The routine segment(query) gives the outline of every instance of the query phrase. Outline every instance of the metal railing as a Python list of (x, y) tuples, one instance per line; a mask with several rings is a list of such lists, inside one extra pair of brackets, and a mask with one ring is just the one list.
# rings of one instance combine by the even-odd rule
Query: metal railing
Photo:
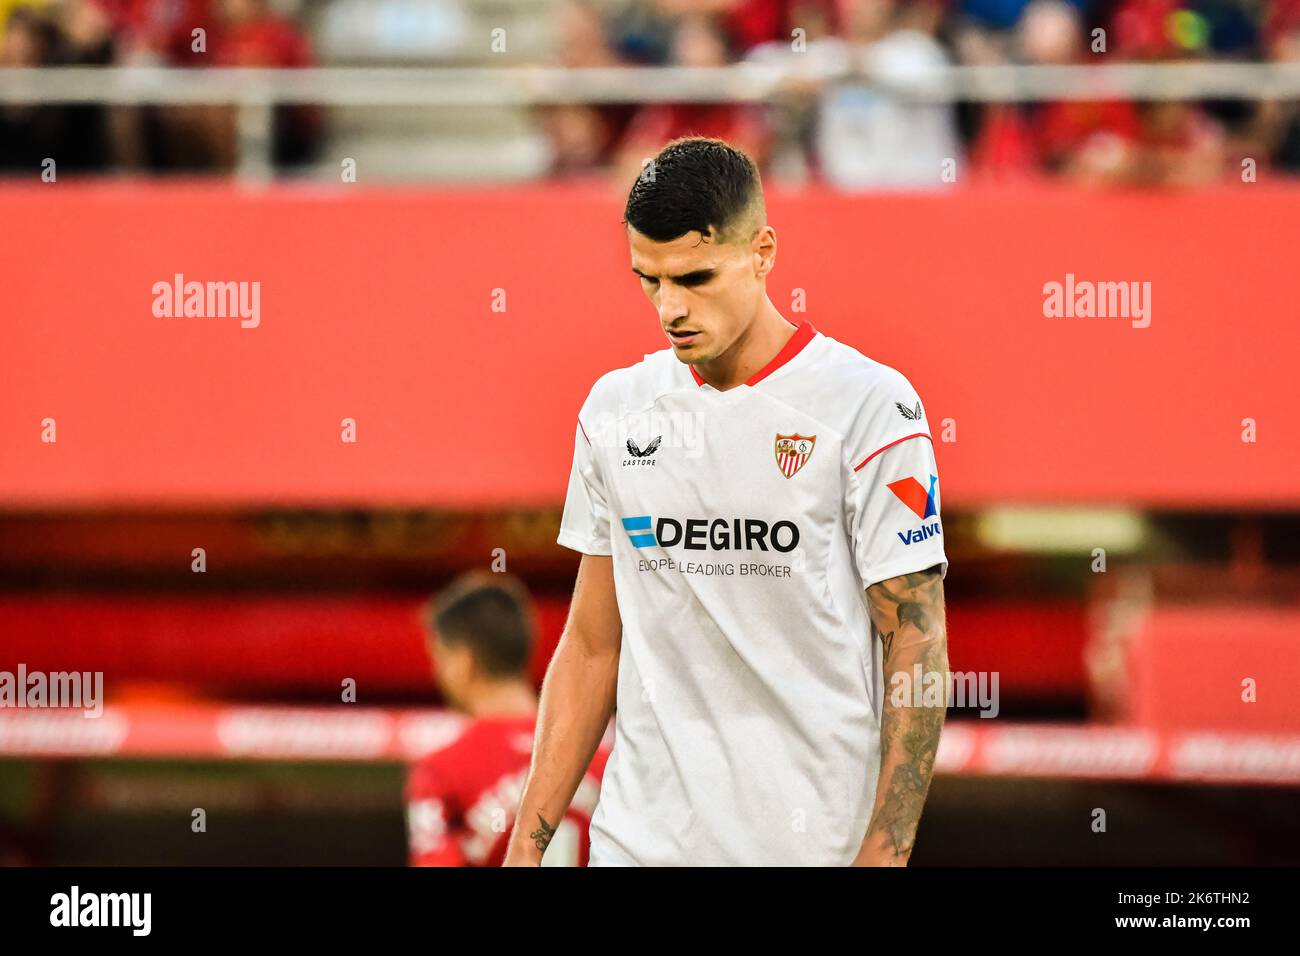
[(0, 69), (0, 103), (228, 103), (259, 105), (302, 103), (356, 106), (519, 106), (573, 102), (595, 103), (765, 101), (778, 94), (787, 82), (814, 76), (826, 80), (857, 78), (891, 95), (918, 102), (1148, 99), (1153, 100), (1208, 98), (1282, 99), (1300, 98), (1300, 63), (1129, 63), (1074, 65), (1005, 65), (949, 66), (920, 71), (906, 80), (887, 73), (823, 69), (792, 59), (789, 66), (743, 63), (717, 68), (640, 67), (571, 69), (550, 67), (405, 68), (339, 67), (300, 69), (207, 69), (84, 67)]
[(72, 67), (0, 69), (0, 103), (99, 103), (115, 105), (227, 103), (240, 107), (241, 173), (256, 179), (266, 173), (272, 107), (281, 104), (319, 104), (327, 106), (510, 107), (560, 103), (767, 102), (795, 82), (856, 80), (909, 103), (1062, 101), (1073, 100), (1300, 99), (1300, 64), (1201, 62), (948, 66), (920, 71), (905, 78), (890, 73), (829, 69), (793, 54), (784, 65), (743, 63), (717, 68), (631, 67), (574, 69), (539, 66), (447, 68), (375, 67), (334, 67), (299, 69), (188, 69), (137, 67)]

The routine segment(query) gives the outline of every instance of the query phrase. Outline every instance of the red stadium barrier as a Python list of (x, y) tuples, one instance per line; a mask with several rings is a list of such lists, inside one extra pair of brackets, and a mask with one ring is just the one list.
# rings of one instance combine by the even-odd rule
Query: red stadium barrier
[(1300, 609), (1195, 604), (1187, 606), (1154, 607), (1132, 638), (1129, 688), (1125, 697), (1133, 703), (1132, 719), (1141, 725), (1163, 728), (1210, 728), (1239, 731), (1300, 732), (1300, 701), (1294, 689), (1300, 684)]
[[(442, 711), (382, 710), (341, 705), (334, 708), (232, 707), (211, 705), (107, 707), (99, 718), (89, 719), (74, 711), (0, 710), (0, 757), (135, 757), (258, 760), (409, 760), (451, 741), (461, 727), (461, 718)], [(1300, 785), (1300, 736), (1152, 730), (1132, 727), (1082, 727), (1009, 724), (977, 719), (946, 724), (935, 763), (938, 773), (1023, 777), (1172, 781), (1236, 784)]]
[[(342, 678), (354, 678), (363, 704), (369, 694), (428, 693), (434, 689), (431, 665), (420, 629), (418, 601), (401, 598), (251, 598), (28, 596), (0, 596), (0, 668), (11, 669), (21, 662), (32, 672), (103, 671), (110, 700), (119, 685), (133, 682), (174, 683), (220, 696), (291, 692), (338, 695)], [(952, 639), (949, 664), (954, 671), (998, 671), (1000, 693), (1020, 697), (1082, 697), (1086, 689), (1082, 649), (1086, 638), (1084, 611), (1066, 604), (979, 602), (951, 606), (946, 614)], [(539, 685), (559, 638), (569, 607), (566, 599), (539, 598), (536, 603), (538, 633), (531, 672)]]
[[(224, 185), (59, 185), (0, 187), (0, 261), (5, 262), (5, 321), (0, 322), (0, 504), (12, 507), (141, 504), (401, 504), (461, 507), (560, 501), (568, 472), (575, 412), (596, 377), (666, 345), (630, 271), (618, 197), (598, 188), (553, 186), (460, 190), (281, 187), (251, 192)], [(782, 245), (768, 291), (786, 313), (800, 296), (815, 327), (905, 371), (926, 400), (949, 506), (1032, 501), (1289, 507), (1300, 503), (1300, 408), (1294, 370), (1300, 338), (1295, 318), (1293, 224), (1300, 220), (1300, 188), (1245, 184), (1194, 192), (1083, 192), (1060, 188), (960, 191), (944, 197), (771, 191), (769, 213)], [(1143, 329), (1127, 318), (1045, 318), (1045, 285), (1078, 282), (1150, 282), (1151, 323)], [(154, 304), (176, 277), (206, 282), (260, 283), (256, 328), (230, 318), (159, 318)], [(356, 420), (356, 443), (341, 441), (342, 420)], [(1257, 422), (1258, 442), (1240, 440), (1246, 418)], [(40, 440), (46, 419), (54, 421), (57, 443)]]

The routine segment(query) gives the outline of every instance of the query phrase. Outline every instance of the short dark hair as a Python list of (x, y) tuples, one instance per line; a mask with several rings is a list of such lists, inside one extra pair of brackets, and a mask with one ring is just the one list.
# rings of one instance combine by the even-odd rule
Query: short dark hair
[(629, 192), (623, 222), (656, 242), (669, 242), (695, 230), (707, 235), (712, 227), (718, 240), (730, 241), (733, 228), (745, 221), (755, 204), (762, 205), (762, 187), (757, 167), (746, 154), (721, 140), (702, 137), (686, 137), (669, 142), (641, 172)]
[(500, 573), (472, 572), (456, 579), (434, 598), (426, 608), (426, 625), (431, 633), (447, 645), (463, 645), (469, 647), (476, 661), (490, 676), (502, 678), (523, 676), (527, 671), (533, 646), (534, 626), (531, 605), (526, 589), (516, 578)]

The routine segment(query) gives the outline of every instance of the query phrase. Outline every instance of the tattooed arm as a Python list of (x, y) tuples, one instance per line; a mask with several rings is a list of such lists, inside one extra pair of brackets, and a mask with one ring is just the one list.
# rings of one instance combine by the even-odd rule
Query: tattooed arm
[[(868, 829), (854, 866), (906, 866), (930, 783), (947, 703), (948, 667), (942, 579), (938, 565), (925, 571), (907, 574), (872, 585), (866, 591), (871, 619), (882, 637), (885, 697), (881, 727), (881, 762), (874, 808)], [(922, 675), (942, 674), (940, 701), (928, 706), (916, 706), (912, 691), (918, 664)], [(900, 703), (891, 702), (894, 674), (906, 674), (905, 699)]]
[(616, 597), (611, 557), (586, 555), (581, 560), (567, 622), (543, 683), (531, 763), (504, 861), (505, 866), (538, 866), (592, 759), (614, 711), (622, 628)]

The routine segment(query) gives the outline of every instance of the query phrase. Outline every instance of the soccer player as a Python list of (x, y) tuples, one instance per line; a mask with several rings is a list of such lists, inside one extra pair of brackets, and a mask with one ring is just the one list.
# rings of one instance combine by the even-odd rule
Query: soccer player
[(558, 542), (582, 553), (569, 618), (544, 682), (532, 762), (506, 864), (538, 864), (616, 705), (615, 739), (591, 831), (591, 865), (906, 865), (929, 786), (946, 705), (947, 659), (942, 579), (946, 571), (934, 454), (924, 407), (904, 375), (779, 312), (765, 290), (778, 250), (756, 169), (746, 155), (717, 140), (690, 137), (666, 145), (633, 184), (624, 210), (633, 271), (654, 308), (668, 347), (599, 379), (578, 414), (573, 464)]
[[(533, 638), (530, 603), (522, 584), (502, 574), (466, 575), (449, 586), (431, 605), (426, 623), (439, 686), (448, 703), (469, 716), (458, 738), (416, 762), (409, 776), (406, 793), (410, 863), (417, 866), (500, 866), (526, 774), (534, 735), (537, 698), (527, 673)], [(588, 829), (608, 751), (600, 747), (581, 769), (576, 793), (554, 835), (547, 865), (586, 865)]]

